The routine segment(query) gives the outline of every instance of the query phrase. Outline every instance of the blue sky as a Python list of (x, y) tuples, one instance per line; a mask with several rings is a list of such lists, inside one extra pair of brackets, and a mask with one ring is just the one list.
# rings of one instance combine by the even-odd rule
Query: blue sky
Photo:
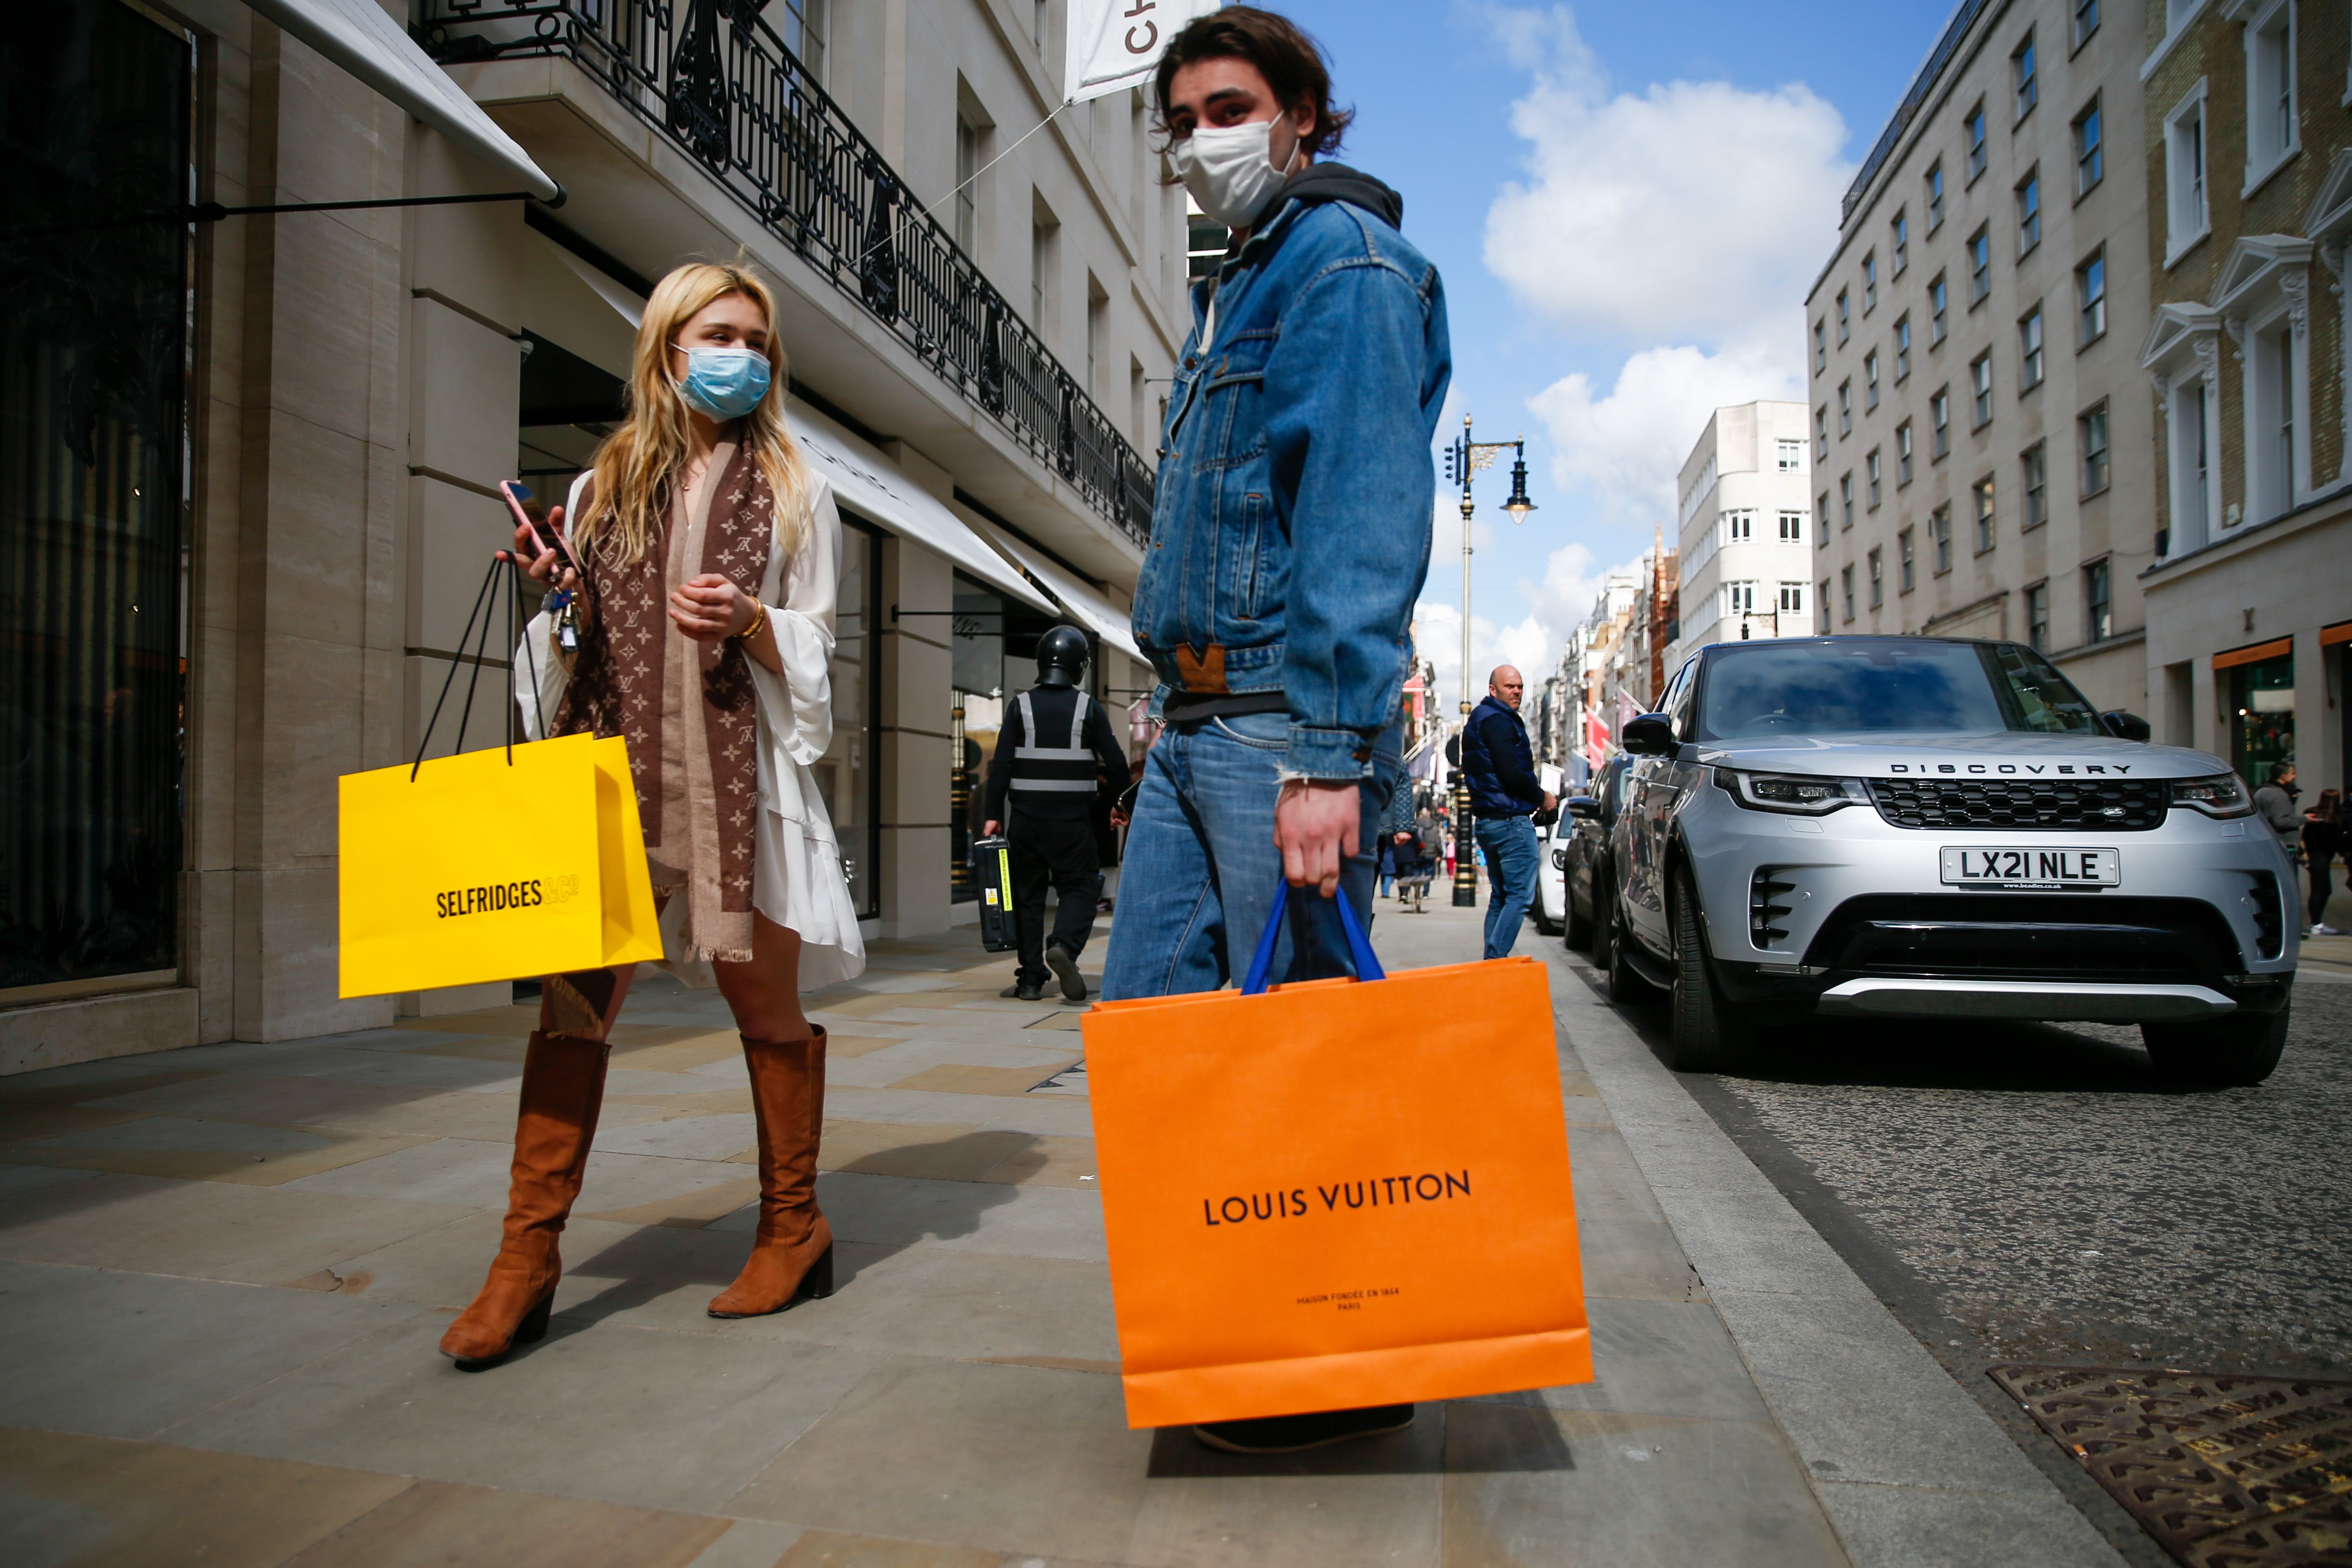
[[(1467, 410), (1483, 441), (1527, 436), (1535, 517), (1516, 531), (1497, 510), (1508, 476), (1496, 469), (1479, 481), (1474, 661), (1503, 657), (1547, 668), (1605, 572), (1634, 558), (1672, 518), (1671, 479), (1714, 404), (1766, 395), (1801, 396), (1801, 298), (1834, 243), (1836, 199), (1946, 19), (1948, 5), (1822, 0), (1802, 6), (1679, 0), (1570, 7), (1471, 0), (1274, 0), (1330, 50), (1338, 96), (1360, 112), (1342, 159), (1395, 185), (1406, 198), (1405, 233), (1438, 264), (1446, 282), (1454, 359), (1454, 394), (1440, 440), (1451, 440)], [(1442, 486), (1437, 545), (1420, 616), (1423, 646), (1449, 686), (1459, 654), (1459, 533)]]

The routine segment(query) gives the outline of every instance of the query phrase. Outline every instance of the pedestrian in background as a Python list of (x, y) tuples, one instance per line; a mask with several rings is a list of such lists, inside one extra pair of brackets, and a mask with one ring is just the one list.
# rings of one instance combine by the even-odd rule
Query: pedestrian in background
[(1414, 784), (1410, 775), (1400, 773), (1377, 831), (1381, 861), (1381, 897), (1391, 897), (1392, 879), (1411, 873), (1411, 849), (1414, 823)]
[[(712, 1318), (762, 1316), (833, 1289), (831, 1231), (814, 1199), (827, 1037), (804, 1017), (798, 994), (861, 973), (865, 952), (824, 803), (808, 766), (829, 746), (840, 524), (829, 487), (804, 461), (784, 422), (784, 372), (772, 294), (756, 277), (736, 267), (688, 264), (655, 285), (634, 346), (628, 414), (548, 521), (559, 532), (570, 514), (569, 549), (586, 581), (519, 525), (514, 543), (533, 576), (578, 595), (583, 615), (576, 654), (568, 666), (543, 613), (528, 628), (538, 700), (520, 701), (526, 733), (627, 735), (646, 858), (672, 968), (694, 984), (717, 984), (739, 1028), (755, 1114), (761, 1209), (751, 1253), (736, 1280), (706, 1308)], [(483, 1289), (441, 1339), (441, 1351), (470, 1371), (543, 1335), (562, 1268), (557, 1242), (581, 1189), (604, 1095), (610, 1033), (635, 971), (634, 965), (549, 976), (525, 1053), (505, 1232)]]
[(1524, 694), (1524, 679), (1515, 667), (1500, 666), (1491, 673), (1488, 693), (1465, 723), (1461, 752), (1475, 818), (1474, 835), (1490, 873), (1491, 893), (1485, 930), (1484, 958), (1493, 959), (1509, 954), (1534, 893), (1539, 849), (1532, 815), (1557, 810), (1557, 795), (1544, 789), (1535, 773), (1532, 746), (1518, 711)]
[(2333, 892), (2333, 861), (2346, 848), (2346, 824), (2342, 793), (2335, 788), (2322, 791), (2313, 811), (2305, 815), (2301, 834), (2309, 885), (2309, 936), (2333, 936), (2343, 932), (2325, 923), (2326, 910)]
[(2253, 801), (2258, 815), (2270, 826), (2293, 860), (2299, 852), (2303, 819), (2294, 807), (2299, 790), (2295, 787), (2295, 769), (2292, 761), (2272, 763), (2264, 784), (2255, 792)]
[[(1095, 816), (1103, 779), (1123, 789), (1129, 764), (1104, 708), (1082, 689), (1088, 651), (1083, 633), (1066, 625), (1046, 632), (1038, 644), (1038, 682), (1008, 702), (988, 775), (984, 835), (1006, 827), (1018, 953), (1015, 983), (1003, 994), (1025, 1001), (1040, 1000), (1049, 973), (1068, 1002), (1086, 1001), (1089, 993), (1076, 963), (1090, 935), (1102, 889), (1102, 848)], [(1045, 935), (1045, 901), (1049, 884), (1058, 898), (1052, 936)]]
[[(1192, 317), (1166, 410), (1151, 537), (1134, 597), (1133, 628), (1159, 679), (1154, 708), (1166, 727), (1150, 752), (1131, 828), (1102, 991), (1107, 1000), (1209, 992), (1242, 975), (1286, 887), (1307, 891), (1278, 931), (1270, 977), (1279, 982), (1348, 972), (1335, 896), (1370, 918), (1377, 833), (1400, 767), (1399, 708), (1413, 606), (1426, 574), (1435, 485), (1428, 451), (1450, 376), (1449, 335), (1437, 270), (1400, 233), (1402, 200), (1377, 179), (1317, 157), (1335, 151), (1349, 117), (1333, 107), (1328, 69), (1316, 44), (1282, 16), (1232, 5), (1196, 18), (1169, 40), (1151, 92), (1168, 157), (1203, 215), (1231, 230), (1228, 252), (1192, 292)], [(1283, 1452), (1403, 1428), (1414, 1415), (1407, 1405), (1284, 1415), (1195, 1427), (1202, 1443), (1239, 1453)]]

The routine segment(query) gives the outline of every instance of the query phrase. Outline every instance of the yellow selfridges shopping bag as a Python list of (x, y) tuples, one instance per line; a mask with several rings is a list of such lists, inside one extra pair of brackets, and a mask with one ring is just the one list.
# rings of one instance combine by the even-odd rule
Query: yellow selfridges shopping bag
[(341, 995), (349, 998), (604, 967), (663, 956), (625, 741), (582, 734), (471, 752), (344, 776), (340, 781)]

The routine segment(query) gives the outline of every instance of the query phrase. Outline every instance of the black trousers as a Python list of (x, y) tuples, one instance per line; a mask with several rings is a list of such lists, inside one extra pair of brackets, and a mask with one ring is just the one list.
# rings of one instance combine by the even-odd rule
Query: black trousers
[(1059, 897), (1051, 939), (1076, 958), (1089, 938), (1103, 884), (1097, 844), (1092, 823), (1086, 817), (1063, 818), (1025, 811), (1015, 805), (1011, 811), (1007, 830), (1009, 863), (1016, 922), (1019, 981), (1042, 986), (1051, 978), (1044, 962), (1045, 898), (1049, 885)]

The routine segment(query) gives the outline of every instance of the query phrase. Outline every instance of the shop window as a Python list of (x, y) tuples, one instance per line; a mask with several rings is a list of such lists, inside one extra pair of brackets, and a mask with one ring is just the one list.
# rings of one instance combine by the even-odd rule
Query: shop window
[[(950, 771), (950, 787), (951, 806), (950, 885), (952, 902), (971, 901), (978, 896), (971, 877), (970, 850), (985, 820), (985, 779), (995, 749), (1007, 700), (1035, 683), (1037, 640), (1059, 622), (958, 573), (954, 584), (951, 647)], [(1092, 659), (1099, 694), (1099, 656)]]
[(880, 778), (877, 763), (880, 716), (877, 633), (880, 617), (879, 536), (876, 531), (845, 514), (841, 540), (840, 574), (835, 616), (835, 644), (830, 668), (834, 728), (831, 746), (811, 768), (834, 827), (854, 908), (862, 919), (879, 916)]
[(161, 213), (187, 199), (192, 47), (184, 35), (116, 0), (56, 0), (17, 14), (0, 59), (0, 100), (10, 106), (0, 197), (10, 228), (46, 238), (11, 242), (0, 303), (0, 994), (28, 986), (105, 989), (177, 978), (185, 785), (183, 741), (187, 642), (182, 624), (188, 230), (165, 222), (75, 227), (96, 215)]
[(2292, 653), (2273, 658), (2238, 666), (2220, 672), (2226, 684), (2231, 736), (2231, 760), (2251, 788), (2265, 784), (2270, 766), (2294, 759), (2294, 675)]

